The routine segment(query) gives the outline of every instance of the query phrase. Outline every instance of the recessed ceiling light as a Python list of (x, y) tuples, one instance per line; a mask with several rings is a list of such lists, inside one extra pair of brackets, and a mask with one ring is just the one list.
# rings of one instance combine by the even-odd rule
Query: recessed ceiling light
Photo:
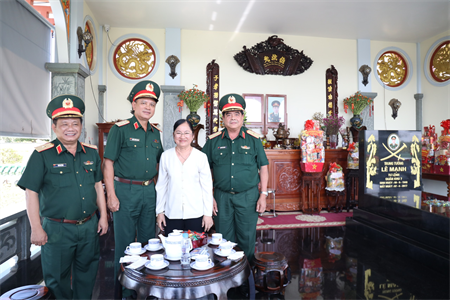
[(209, 29), (211, 32), (213, 30), (214, 26), (213, 24), (210, 24)]
[(215, 21), (217, 16), (217, 12), (214, 11), (212, 14), (212, 19), (211, 17), (212, 21)]

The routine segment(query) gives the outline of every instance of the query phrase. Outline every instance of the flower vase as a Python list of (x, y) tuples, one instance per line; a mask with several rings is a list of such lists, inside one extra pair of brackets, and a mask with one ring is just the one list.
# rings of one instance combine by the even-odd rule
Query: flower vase
[(192, 110), (189, 115), (186, 118), (187, 121), (191, 123), (194, 128), (199, 124), (201, 118), (200, 117), (196, 112), (197, 111), (192, 112)]
[(337, 134), (331, 134), (330, 137), (330, 149), (337, 149)]
[(350, 120), (350, 122), (353, 128), (358, 129), (360, 129), (362, 125), (363, 121), (363, 120), (360, 116), (359, 114), (355, 114)]

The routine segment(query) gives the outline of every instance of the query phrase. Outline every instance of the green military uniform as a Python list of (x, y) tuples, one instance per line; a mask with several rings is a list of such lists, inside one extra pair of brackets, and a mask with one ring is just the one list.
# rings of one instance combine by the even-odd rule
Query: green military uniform
[[(280, 122), (281, 118), (278, 112), (276, 115), (273, 111), (272, 113), (269, 114), (269, 122)], [(277, 100), (275, 100), (271, 102), (272, 107), (280, 107), (280, 102)]]
[[(101, 162), (95, 146), (78, 142), (75, 156), (70, 153), (59, 140), (55, 140), (37, 148), (32, 154), (18, 185), (22, 189), (28, 189), (39, 194), (39, 212), (43, 220), (42, 226), (48, 237), (48, 241), (41, 249), (41, 258), (44, 280), (46, 285), (57, 299), (91, 299), (97, 273), (99, 256), (98, 219), (95, 214), (97, 209), (97, 196), (94, 183), (102, 181)], [(51, 106), (56, 102), (61, 103), (62, 98), (74, 100), (79, 97), (66, 95), (54, 99), (49, 105), (50, 115), (54, 110)], [(86, 220), (79, 225), (64, 222), (64, 220)], [(59, 109), (60, 117), (67, 113), (67, 109)], [(81, 105), (73, 101), (77, 105)]]
[[(258, 216), (256, 209), (259, 194), (258, 185), (260, 181), (259, 170), (262, 166), (268, 165), (267, 158), (258, 135), (245, 127), (241, 127), (239, 136), (232, 141), (229, 136), (227, 128), (210, 136), (202, 150), (208, 157), (209, 164), (213, 171), (214, 181), (214, 195), (218, 208), (218, 214), (214, 221), (217, 232), (222, 233), (225, 239), (237, 242), (251, 262), (255, 248), (256, 227)], [(245, 100), (240, 96), (235, 94), (236, 104)], [(223, 110), (224, 102), (221, 99), (219, 106)]]
[[(115, 178), (114, 185), (116, 195), (120, 202), (120, 209), (114, 213), (115, 259), (115, 278), (118, 273), (120, 266), (119, 261), (128, 245), (135, 240), (137, 231), (137, 242), (147, 243), (149, 238), (155, 238), (156, 226), (156, 194), (153, 179), (157, 174), (157, 166), (163, 151), (159, 129), (149, 123), (146, 132), (134, 115), (132, 118), (115, 124), (109, 132), (105, 149), (104, 158), (114, 161), (114, 174)], [(121, 179), (145, 182), (143, 186), (117, 181)], [(141, 89), (142, 81), (132, 90), (132, 94), (140, 94), (134, 89)]]

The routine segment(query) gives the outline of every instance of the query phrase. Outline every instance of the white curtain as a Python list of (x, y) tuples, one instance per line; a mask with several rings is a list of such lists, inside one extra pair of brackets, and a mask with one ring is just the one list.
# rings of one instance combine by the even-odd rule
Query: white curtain
[(32, 13), (15, 0), (0, 0), (0, 135), (7, 136), (42, 138), (50, 138), (50, 120), (46, 114), (46, 107), (50, 99), (51, 73), (44, 68), (45, 62), (50, 62), (52, 49), (51, 44), (51, 29)]

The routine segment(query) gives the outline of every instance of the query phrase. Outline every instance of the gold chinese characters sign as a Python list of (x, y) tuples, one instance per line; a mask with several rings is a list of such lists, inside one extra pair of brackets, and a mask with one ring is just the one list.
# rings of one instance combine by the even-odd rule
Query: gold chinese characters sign
[(420, 209), (420, 195), (422, 187), (421, 178), (421, 147), (420, 143), (421, 135), (420, 131), (364, 131), (364, 146), (359, 148), (363, 150), (364, 162), (363, 166), (360, 159), (360, 168), (364, 166), (364, 193), (375, 195), (381, 198), (415, 207)]
[(210, 96), (210, 101), (206, 105), (206, 129), (207, 135), (217, 132), (219, 128), (219, 66), (214, 60), (208, 64), (206, 69), (207, 77), (207, 85), (206, 93)]
[(337, 107), (338, 91), (337, 93), (338, 87), (337, 83), (338, 79), (338, 72), (332, 64), (331, 68), (327, 69), (326, 72), (326, 108), (327, 114), (326, 112), (327, 117), (333, 116), (337, 116), (338, 114), (338, 105)]
[(287, 76), (300, 74), (309, 69), (313, 62), (312, 59), (305, 55), (303, 53), (284, 44), (282, 39), (275, 35), (270, 37), (265, 41), (261, 42), (250, 48), (243, 46), (244, 50), (236, 54), (234, 58), (239, 65), (245, 70), (251, 73), (262, 75), (280, 75)]

